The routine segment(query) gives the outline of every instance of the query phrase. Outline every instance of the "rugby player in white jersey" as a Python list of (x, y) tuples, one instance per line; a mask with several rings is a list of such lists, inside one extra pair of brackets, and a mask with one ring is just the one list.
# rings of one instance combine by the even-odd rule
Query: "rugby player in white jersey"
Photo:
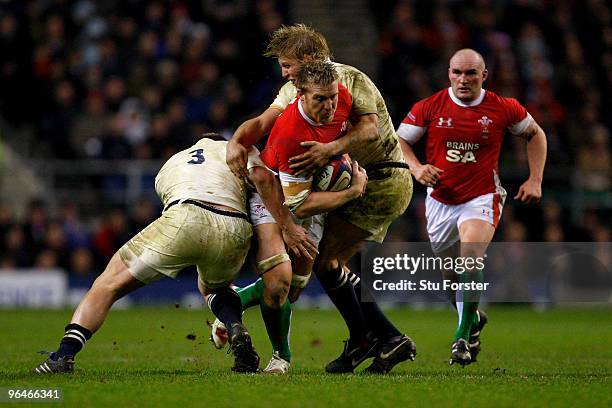
[[(227, 142), (203, 138), (191, 147), (174, 155), (162, 167), (155, 180), (156, 191), (164, 206), (163, 214), (122, 246), (111, 259), (103, 273), (97, 278), (76, 309), (57, 350), (49, 355), (47, 360), (33, 369), (38, 374), (72, 372), (76, 355), (103, 323), (111, 306), (120, 298), (149, 283), (164, 277), (175, 278), (183, 268), (196, 264), (198, 273), (198, 287), (213, 312), (229, 329), (231, 347), (235, 357), (233, 371), (254, 372), (258, 370), (259, 358), (252, 345), (251, 338), (241, 319), (242, 313), (239, 296), (229, 287), (243, 264), (249, 249), (252, 231), (247, 214), (247, 183), (245, 179), (234, 176), (225, 162)], [(285, 241), (289, 248), (309, 257), (317, 251), (303, 228), (293, 223), (289, 211), (282, 205), (283, 195), (277, 180), (260, 159), (257, 149), (252, 148), (248, 156), (248, 180), (253, 183), (268, 209), (282, 228)]]

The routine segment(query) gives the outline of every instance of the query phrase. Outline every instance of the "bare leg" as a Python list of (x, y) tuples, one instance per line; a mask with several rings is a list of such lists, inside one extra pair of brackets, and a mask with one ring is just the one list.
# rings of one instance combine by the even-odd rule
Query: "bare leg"
[[(273, 308), (279, 308), (286, 302), (291, 280), (292, 270), (292, 266), (290, 262), (283, 262), (264, 272), (262, 278), (264, 283), (263, 298), (265, 304)], [(257, 252), (256, 258), (258, 262), (269, 258), (278, 254), (286, 253), (284, 242), (280, 230), (276, 224), (262, 224), (255, 227), (255, 232), (258, 238), (259, 246)]]
[(116, 253), (109, 262), (105, 270), (96, 280), (79, 304), (74, 313), (72, 318), (71, 323), (75, 323), (88, 329), (93, 333), (98, 330), (106, 318), (107, 314), (114, 302), (129, 293), (143, 286), (142, 282), (133, 277), (117, 253)]
[[(495, 230), (494, 226), (485, 221), (476, 219), (469, 219), (460, 224), (459, 231), (461, 242), (460, 253), (461, 257), (475, 259), (483, 256), (489, 244), (493, 237)], [(477, 313), (479, 302), (480, 293), (477, 291), (464, 291), (460, 294), (463, 301), (457, 301), (457, 309), (459, 317), (458, 327), (455, 333), (455, 340), (460, 339), (468, 340), (473, 327), (478, 321), (478, 317)], [(474, 269), (465, 271), (459, 279), (467, 282), (472, 281), (482, 281), (483, 277), (483, 273), (482, 269)]]

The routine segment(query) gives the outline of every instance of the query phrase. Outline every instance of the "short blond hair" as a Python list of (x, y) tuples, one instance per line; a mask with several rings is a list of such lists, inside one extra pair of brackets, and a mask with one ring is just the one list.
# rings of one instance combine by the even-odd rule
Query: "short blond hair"
[(327, 86), (338, 80), (338, 74), (332, 62), (328, 61), (309, 61), (302, 64), (296, 76), (295, 85), (300, 91), (307, 91), (311, 85)]
[(324, 60), (331, 59), (332, 55), (326, 40), (321, 33), (306, 25), (300, 23), (288, 26), (284, 25), (271, 34), (270, 40), (263, 55), (267, 57), (277, 58), (282, 57), (293, 58), (303, 62), (305, 59), (320, 60)]

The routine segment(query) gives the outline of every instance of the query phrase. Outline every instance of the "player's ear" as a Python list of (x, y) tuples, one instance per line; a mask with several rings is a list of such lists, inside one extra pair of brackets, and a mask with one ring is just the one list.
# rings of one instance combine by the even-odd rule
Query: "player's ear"
[(488, 71), (489, 70), (485, 69), (483, 71), (483, 82), (487, 79), (488, 75)]

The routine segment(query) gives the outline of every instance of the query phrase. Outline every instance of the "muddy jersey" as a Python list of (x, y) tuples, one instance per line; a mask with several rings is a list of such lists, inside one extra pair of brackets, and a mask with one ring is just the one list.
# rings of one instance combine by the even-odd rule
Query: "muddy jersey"
[[(353, 103), (352, 112), (358, 116), (369, 114), (378, 114), (379, 138), (374, 142), (356, 146), (350, 152), (351, 158), (357, 160), (361, 166), (365, 167), (374, 163), (386, 161), (394, 161), (403, 162), (403, 157), (397, 140), (397, 136), (383, 98), (378, 89), (368, 76), (352, 66), (337, 63), (333, 63), (339, 75), (339, 82), (347, 88), (352, 98)], [(289, 81), (281, 89), (271, 106), (284, 110), (295, 97), (297, 93), (295, 86)]]
[(501, 189), (498, 176), (498, 164), (503, 138), (506, 131), (516, 135), (522, 134), (533, 120), (526, 110), (516, 99), (501, 97), (492, 92), (483, 89), (478, 99), (466, 105), (454, 96), (452, 89), (448, 88), (416, 103), (407, 115), (398, 129), (398, 135), (412, 144), (426, 134), (426, 159), (428, 163), (444, 170), (430, 195), (442, 203), (453, 205), (462, 204), (476, 197), (495, 192)]
[[(155, 179), (155, 189), (164, 206), (173, 201), (188, 198), (228, 206), (246, 214), (247, 192), (247, 186), (245, 180), (235, 177), (225, 162), (227, 141), (215, 141), (203, 138), (191, 147), (175, 154), (164, 164)], [(257, 149), (253, 147), (249, 152), (247, 168), (250, 169), (257, 166), (265, 166), (260, 158)]]

